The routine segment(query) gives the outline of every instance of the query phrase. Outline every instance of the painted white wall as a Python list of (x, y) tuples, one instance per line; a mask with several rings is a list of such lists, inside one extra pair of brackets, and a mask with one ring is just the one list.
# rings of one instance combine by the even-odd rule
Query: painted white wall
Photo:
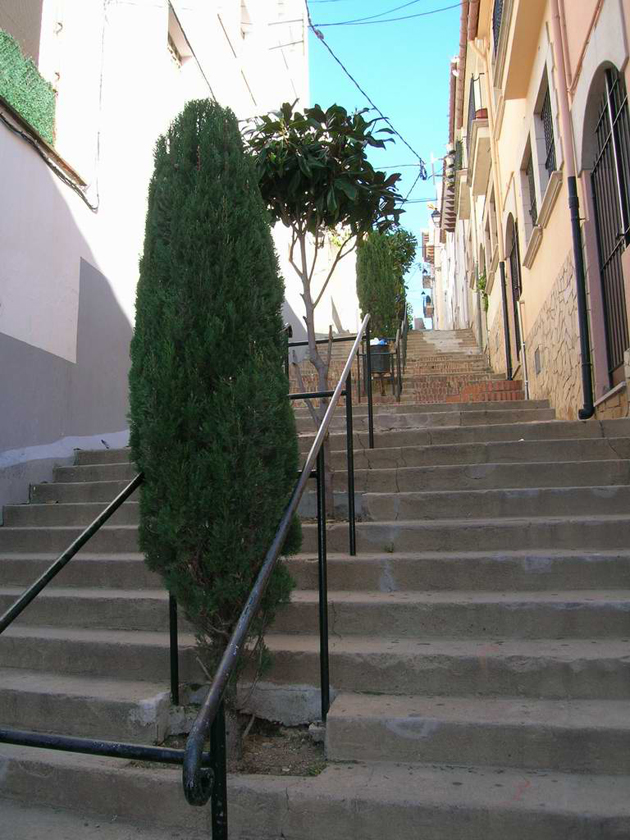
[[(95, 213), (50, 171), (31, 147), (0, 124), (0, 337), (17, 341), (11, 352), (50, 354), (51, 363), (81, 367), (78, 359), (82, 260), (95, 268), (127, 329), (133, 326), (138, 264), (143, 245), (147, 190), (153, 167), (154, 142), (189, 99), (211, 96), (232, 108), (241, 120), (278, 108), (285, 101), (309, 103), (305, 0), (172, 0), (173, 15), (166, 0), (43, 0), (39, 56), (40, 72), (57, 90), (55, 149), (88, 185), (87, 197), (99, 209)], [(91, 438), (96, 429), (83, 429), (83, 410), (73, 411), (76, 400), (70, 373), (64, 382), (41, 381), (65, 410), (52, 406), (46, 416), (20, 418), (10, 445), (0, 437), (0, 452), (36, 452), (38, 465), (46, 460), (41, 447), (49, 446), (52, 459), (57, 442), (71, 434)], [(113, 435), (127, 428), (123, 409), (102, 431)], [(284, 269), (288, 298), (298, 304), (297, 279)], [(169, 27), (182, 56), (181, 68), (176, 65), (168, 48)], [(112, 359), (96, 358), (92, 377), (99, 382), (102, 370), (112, 368)], [(112, 349), (123, 369), (128, 359), (128, 340)], [(29, 381), (30, 370), (9, 372), (7, 382)], [(93, 404), (94, 413), (108, 400), (104, 391)], [(278, 232), (275, 240), (280, 251), (286, 248), (285, 234)], [(186, 37), (180, 44), (175, 15)]]

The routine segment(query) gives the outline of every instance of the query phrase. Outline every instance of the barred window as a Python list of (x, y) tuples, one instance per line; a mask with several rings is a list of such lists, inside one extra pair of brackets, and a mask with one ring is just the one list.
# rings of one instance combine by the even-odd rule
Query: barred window
[(534, 173), (534, 160), (530, 151), (529, 161), (525, 170), (529, 189), (529, 211), (533, 227), (536, 226), (538, 219), (538, 215), (535, 180)]
[(492, 23), (494, 44), (494, 49), (496, 53), (500, 36), (503, 11), (504, 0), (495, 0)]
[(541, 109), (540, 118), (543, 124), (544, 132), (546, 157), (545, 162), (545, 167), (549, 176), (556, 170), (556, 155), (550, 92), (549, 85), (547, 88)]

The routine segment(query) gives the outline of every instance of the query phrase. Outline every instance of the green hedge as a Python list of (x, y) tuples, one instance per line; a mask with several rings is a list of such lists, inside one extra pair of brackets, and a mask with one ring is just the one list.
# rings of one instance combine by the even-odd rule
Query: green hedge
[(5, 31), (0, 30), (0, 94), (15, 110), (28, 123), (51, 145), (54, 141), (55, 92), (52, 87), (39, 73), (32, 59), (25, 57), (17, 41)]

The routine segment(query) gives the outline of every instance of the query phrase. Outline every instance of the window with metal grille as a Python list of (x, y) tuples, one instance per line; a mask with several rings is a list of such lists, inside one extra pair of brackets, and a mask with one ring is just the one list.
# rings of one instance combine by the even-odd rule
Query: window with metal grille
[(474, 79), (471, 78), (470, 85), (468, 114), (467, 137), (467, 148), (470, 160), (470, 147), (472, 136), (472, 125), (475, 118), (476, 111), (475, 90), (475, 86)]
[(529, 191), (529, 211), (533, 226), (536, 226), (538, 219), (538, 215), (535, 180), (534, 173), (534, 161), (531, 152), (530, 153), (528, 163), (525, 170), (526, 174)]
[(495, 55), (498, 48), (498, 44), (500, 36), (503, 11), (504, 0), (495, 0), (493, 12), (493, 18), (492, 22), (494, 45)]
[(546, 171), (549, 175), (556, 170), (556, 157), (554, 133), (550, 91), (548, 85), (547, 87), (540, 113), (540, 118), (543, 124), (544, 132), (546, 157), (545, 164)]

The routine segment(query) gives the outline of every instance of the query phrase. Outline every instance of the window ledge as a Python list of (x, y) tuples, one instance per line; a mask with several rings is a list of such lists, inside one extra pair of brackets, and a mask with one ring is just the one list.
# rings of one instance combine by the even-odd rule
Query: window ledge
[(594, 406), (595, 408), (606, 402), (609, 399), (616, 394), (626, 390), (628, 384), (624, 381), (615, 386), (604, 394), (604, 395), (594, 402)]
[(56, 151), (4, 98), (0, 96), (0, 106), (5, 116), (14, 127), (28, 136), (28, 137), (43, 155), (51, 160), (57, 166), (80, 188), (85, 188), (87, 183)]
[(562, 184), (562, 173), (556, 169), (551, 175), (545, 191), (545, 194), (539, 211), (537, 223), (543, 229), (547, 226)]
[(532, 231), (523, 260), (523, 264), (526, 268), (531, 269), (541, 244), (543, 233), (541, 225), (536, 225)]

